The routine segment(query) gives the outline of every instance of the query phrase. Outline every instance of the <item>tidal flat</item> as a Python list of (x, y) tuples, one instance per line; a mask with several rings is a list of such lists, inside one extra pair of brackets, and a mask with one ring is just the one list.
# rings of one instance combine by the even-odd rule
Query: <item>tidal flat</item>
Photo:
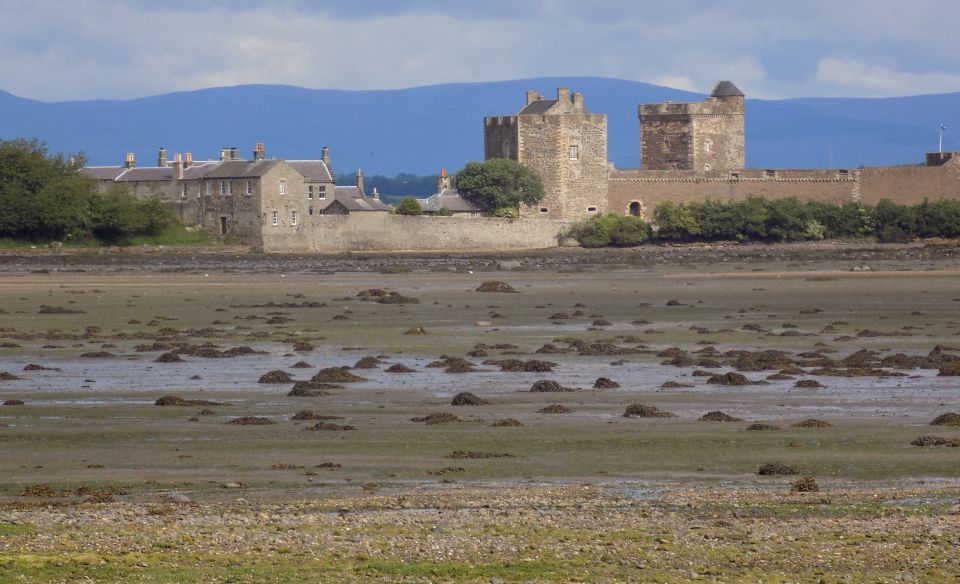
[[(493, 257), (372, 256), (351, 261), (230, 257), (208, 259), (164, 257), (158, 270), (150, 258), (5, 261), (0, 280), (0, 373), (0, 468), (0, 581), (257, 582), (311, 578), (329, 581), (892, 581), (896, 578), (950, 582), (960, 573), (960, 419), (942, 416), (960, 412), (960, 250), (952, 246), (861, 249), (746, 246), (732, 250), (668, 249), (655, 257), (570, 252), (510, 257), (509, 271)], [(485, 282), (504, 282), (513, 292), (478, 292)], [(452, 405), (466, 391), (480, 405)]]

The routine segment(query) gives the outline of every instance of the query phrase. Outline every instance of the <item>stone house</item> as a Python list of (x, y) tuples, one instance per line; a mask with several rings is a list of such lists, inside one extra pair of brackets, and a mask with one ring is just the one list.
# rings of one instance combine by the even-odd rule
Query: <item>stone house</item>
[(484, 215), (483, 211), (476, 204), (465, 198), (457, 191), (455, 177), (447, 174), (445, 169), (442, 169), (437, 178), (437, 192), (429, 197), (417, 200), (425, 214), (431, 215), (436, 214), (444, 209), (459, 217), (476, 218)]
[(359, 173), (358, 185), (345, 188), (337, 187), (329, 162), (329, 150), (324, 146), (321, 159), (287, 161), (267, 158), (263, 144), (256, 144), (251, 160), (241, 159), (236, 148), (223, 148), (219, 160), (194, 162), (191, 155), (175, 155), (172, 161), (168, 161), (165, 150), (160, 148), (156, 167), (137, 168), (133, 154), (127, 154), (125, 165), (120, 167), (88, 167), (81, 171), (95, 180), (101, 193), (120, 185), (139, 198), (158, 196), (169, 202), (185, 223), (199, 226), (216, 235), (229, 236), (244, 243), (260, 247), (265, 236), (286, 229), (300, 229), (311, 215), (348, 214), (361, 211), (389, 211), (389, 207), (381, 202), (378, 196), (369, 199), (363, 192), (362, 172)]

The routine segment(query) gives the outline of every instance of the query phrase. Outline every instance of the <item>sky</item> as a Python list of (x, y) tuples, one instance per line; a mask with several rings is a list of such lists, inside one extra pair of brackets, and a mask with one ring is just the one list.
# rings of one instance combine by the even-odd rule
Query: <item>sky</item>
[(751, 97), (778, 98), (817, 96), (883, 97), (960, 91), (960, 64), (953, 48), (960, 21), (960, 2), (940, 0), (676, 0), (653, 2), (642, 0), (261, 0), (255, 1), (171, 0), (0, 0), (0, 90), (38, 100), (124, 99), (217, 86), (245, 84), (286, 84), (319, 89), (387, 89), (460, 82), (476, 82), (550, 76), (600, 76), (647, 82), (706, 93), (719, 78), (732, 80)]

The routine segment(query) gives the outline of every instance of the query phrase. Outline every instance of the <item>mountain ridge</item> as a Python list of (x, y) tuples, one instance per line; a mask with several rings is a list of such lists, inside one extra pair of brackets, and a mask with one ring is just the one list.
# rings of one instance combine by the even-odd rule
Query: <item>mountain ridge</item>
[[(491, 82), (451, 83), (399, 89), (364, 90), (312, 89), (291, 85), (261, 84), (215, 87), (121, 100), (36, 101), (0, 90), (0, 138), (34, 137), (46, 142), (52, 151), (71, 152), (84, 151), (92, 165), (120, 164), (127, 150), (135, 153), (140, 166), (154, 165), (157, 149), (163, 145), (170, 153), (191, 151), (196, 159), (215, 157), (222, 146), (238, 146), (245, 157), (256, 142), (265, 142), (268, 156), (284, 158), (318, 158), (323, 145), (329, 146), (336, 172), (347, 172), (362, 167), (367, 174), (432, 174), (444, 167), (454, 172), (466, 162), (483, 158), (483, 116), (512, 115), (522, 106), (526, 89), (534, 89), (551, 99), (559, 85), (581, 93), (590, 112), (608, 114), (609, 158), (618, 168), (636, 168), (639, 164), (639, 125), (636, 115), (637, 104), (665, 101), (700, 101), (705, 95), (644, 83), (611, 78), (579, 77), (542, 77)], [(960, 96), (959, 92), (888, 98), (795, 98), (779, 100), (749, 99), (747, 103), (747, 166), (762, 168), (806, 168), (875, 166), (922, 163), (925, 152), (936, 150), (940, 123), (948, 127), (944, 148), (960, 149), (949, 128), (960, 128)]]

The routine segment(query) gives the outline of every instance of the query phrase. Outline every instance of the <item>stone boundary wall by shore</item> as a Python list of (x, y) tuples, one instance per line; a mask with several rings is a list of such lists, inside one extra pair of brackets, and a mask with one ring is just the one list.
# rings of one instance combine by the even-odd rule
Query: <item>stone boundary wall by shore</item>
[(270, 253), (331, 253), (385, 251), (498, 251), (553, 248), (557, 246), (559, 233), (571, 222), (541, 218), (517, 219), (411, 216), (402, 216), (385, 213), (355, 213), (347, 216), (320, 215), (310, 217), (298, 227), (280, 229), (264, 227), (263, 240), (263, 251)]
[(949, 163), (941, 166), (907, 166), (878, 168), (818, 170), (767, 170), (747, 169), (736, 171), (700, 173), (681, 171), (616, 170), (611, 172), (609, 182), (609, 210), (618, 213), (628, 213), (631, 203), (637, 203), (647, 219), (660, 201), (686, 203), (713, 200), (723, 201), (740, 200), (753, 196), (774, 199), (793, 197), (798, 199), (835, 203), (854, 201), (874, 205), (884, 198), (899, 204), (916, 205), (926, 200), (960, 199), (960, 164)]

